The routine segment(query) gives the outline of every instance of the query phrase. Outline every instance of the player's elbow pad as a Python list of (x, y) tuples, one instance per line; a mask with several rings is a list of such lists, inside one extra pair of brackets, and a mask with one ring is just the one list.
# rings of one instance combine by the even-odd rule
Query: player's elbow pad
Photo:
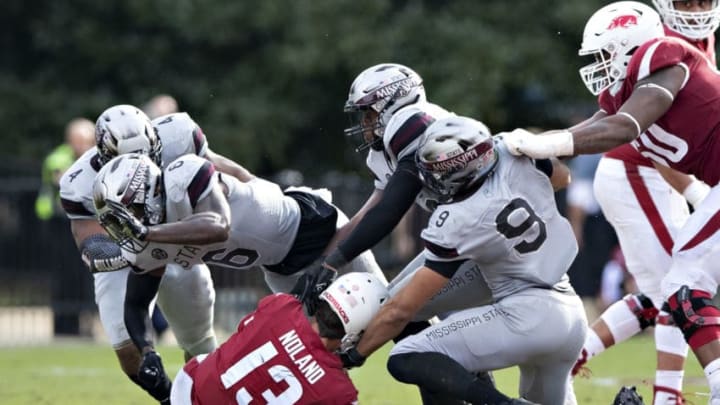
[(83, 261), (93, 273), (98, 272), (102, 272), (117, 271), (129, 266), (129, 263), (123, 258), (121, 247), (107, 235), (100, 234), (96, 234), (90, 236), (83, 241), (80, 246), (80, 250)]

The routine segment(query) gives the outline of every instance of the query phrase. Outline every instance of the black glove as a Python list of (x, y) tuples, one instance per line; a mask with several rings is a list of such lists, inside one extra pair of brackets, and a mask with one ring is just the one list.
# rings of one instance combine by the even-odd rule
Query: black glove
[(636, 387), (632, 386), (633, 387), (623, 386), (616, 396), (614, 400), (613, 405), (644, 405), (643, 398), (636, 392)]
[(309, 316), (313, 316), (316, 311), (317, 303), (320, 293), (326, 289), (330, 285), (337, 275), (337, 272), (327, 267), (323, 264), (312, 265), (312, 266), (305, 270), (304, 274), (299, 279), (292, 291), (305, 306)]
[(138, 373), (138, 379), (143, 387), (144, 388), (149, 391), (167, 388), (169, 394), (171, 383), (165, 371), (160, 357), (158, 353), (154, 351), (149, 351), (143, 355), (143, 358)]
[(366, 359), (366, 357), (359, 353), (356, 348), (353, 347), (344, 352), (340, 352), (339, 356), (345, 369), (350, 369), (355, 367), (359, 367), (363, 365)]

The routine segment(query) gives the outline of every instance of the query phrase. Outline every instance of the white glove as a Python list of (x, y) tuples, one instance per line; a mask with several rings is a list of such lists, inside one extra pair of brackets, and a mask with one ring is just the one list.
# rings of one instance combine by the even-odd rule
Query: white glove
[(572, 133), (565, 131), (539, 136), (523, 129), (516, 129), (511, 132), (501, 133), (503, 140), (510, 153), (517, 156), (521, 155), (525, 155), (535, 159), (544, 159), (559, 156), (569, 156), (573, 155), (573, 140)]

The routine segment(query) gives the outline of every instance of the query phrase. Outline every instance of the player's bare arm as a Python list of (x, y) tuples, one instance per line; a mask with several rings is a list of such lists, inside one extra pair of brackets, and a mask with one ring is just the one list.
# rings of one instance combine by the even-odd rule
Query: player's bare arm
[(552, 174), (550, 178), (550, 181), (553, 187), (554, 191), (560, 190), (566, 187), (570, 184), (571, 180), (571, 174), (569, 168), (562, 162), (556, 158), (551, 158), (550, 161), (552, 165)]
[(222, 242), (229, 238), (230, 209), (223, 192), (222, 185), (218, 183), (208, 195), (197, 203), (196, 212), (180, 221), (150, 226), (146, 237), (147, 241), (163, 243), (182, 244), (192, 244), (201, 245)]
[(413, 157), (406, 157), (399, 162), (396, 170), (392, 175), (379, 199), (367, 212), (349, 236), (335, 249), (328, 255), (325, 262), (326, 266), (336, 270), (377, 244), (380, 240), (391, 232), (403, 217), (415, 200), (422, 187), (421, 183), (418, 177)]
[(635, 139), (669, 110), (675, 97), (686, 81), (687, 71), (683, 66), (675, 65), (658, 71), (638, 82), (632, 94), (622, 106), (617, 114), (610, 115), (574, 129), (548, 131), (536, 137), (524, 130), (520, 129), (504, 134), (503, 138), (512, 154), (524, 154), (537, 159), (558, 156), (569, 156), (579, 154), (591, 154), (604, 152)]
[(629, 99), (624, 103), (617, 114), (606, 117), (586, 127), (571, 132), (573, 136), (574, 154), (581, 154), (600, 153), (633, 140), (642, 133), (670, 109), (674, 99), (684, 83), (688, 72), (682, 66), (674, 66), (660, 70), (638, 83)]
[(247, 182), (255, 178), (253, 174), (245, 168), (232, 160), (225, 157), (208, 149), (207, 150), (205, 156), (210, 162), (212, 162), (218, 171), (228, 174), (243, 182)]
[(653, 162), (655, 169), (660, 173), (664, 180), (685, 197), (688, 202), (695, 207), (706, 197), (710, 190), (708, 185), (692, 176)]
[(413, 277), (411, 281), (384, 305), (368, 326), (356, 348), (362, 356), (367, 357), (391, 339), (398, 335), (421, 307), (435, 295), (447, 283), (449, 279), (427, 267), (422, 267)]

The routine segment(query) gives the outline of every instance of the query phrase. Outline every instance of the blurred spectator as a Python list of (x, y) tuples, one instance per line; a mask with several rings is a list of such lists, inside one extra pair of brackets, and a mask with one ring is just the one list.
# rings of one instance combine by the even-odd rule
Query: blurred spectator
[(150, 99), (141, 109), (152, 119), (167, 114), (178, 112), (178, 105), (176, 99), (167, 94), (159, 94)]
[(613, 229), (605, 219), (595, 198), (593, 188), (593, 180), (598, 163), (602, 154), (577, 156), (568, 163), (572, 174), (572, 181), (567, 190), (567, 217), (571, 224), (575, 233), (579, 248), (578, 254), (568, 273), (571, 279), (572, 285), (583, 300), (589, 320), (594, 320), (597, 316), (602, 305), (600, 295), (603, 269), (617, 240)]
[(53, 310), (54, 330), (55, 334), (70, 334), (89, 333), (89, 330), (81, 330), (81, 313), (92, 308), (92, 290), (86, 269), (81, 262), (67, 225), (67, 219), (61, 206), (59, 196), (59, 181), (65, 171), (84, 153), (95, 146), (95, 126), (93, 122), (84, 118), (75, 118), (66, 125), (64, 143), (55, 148), (45, 159), (42, 168), (42, 185), (35, 204), (36, 216), (43, 221), (39, 238), (45, 254), (52, 259), (53, 267), (52, 295), (51, 300)]
[(65, 129), (65, 142), (57, 147), (44, 159), (42, 170), (42, 184), (36, 200), (35, 208), (38, 219), (47, 220), (54, 216), (64, 216), (60, 203), (59, 194), (59, 182), (62, 175), (72, 164), (76, 159), (89, 149), (95, 146), (94, 125), (90, 120), (83, 118), (75, 118), (68, 123)]

